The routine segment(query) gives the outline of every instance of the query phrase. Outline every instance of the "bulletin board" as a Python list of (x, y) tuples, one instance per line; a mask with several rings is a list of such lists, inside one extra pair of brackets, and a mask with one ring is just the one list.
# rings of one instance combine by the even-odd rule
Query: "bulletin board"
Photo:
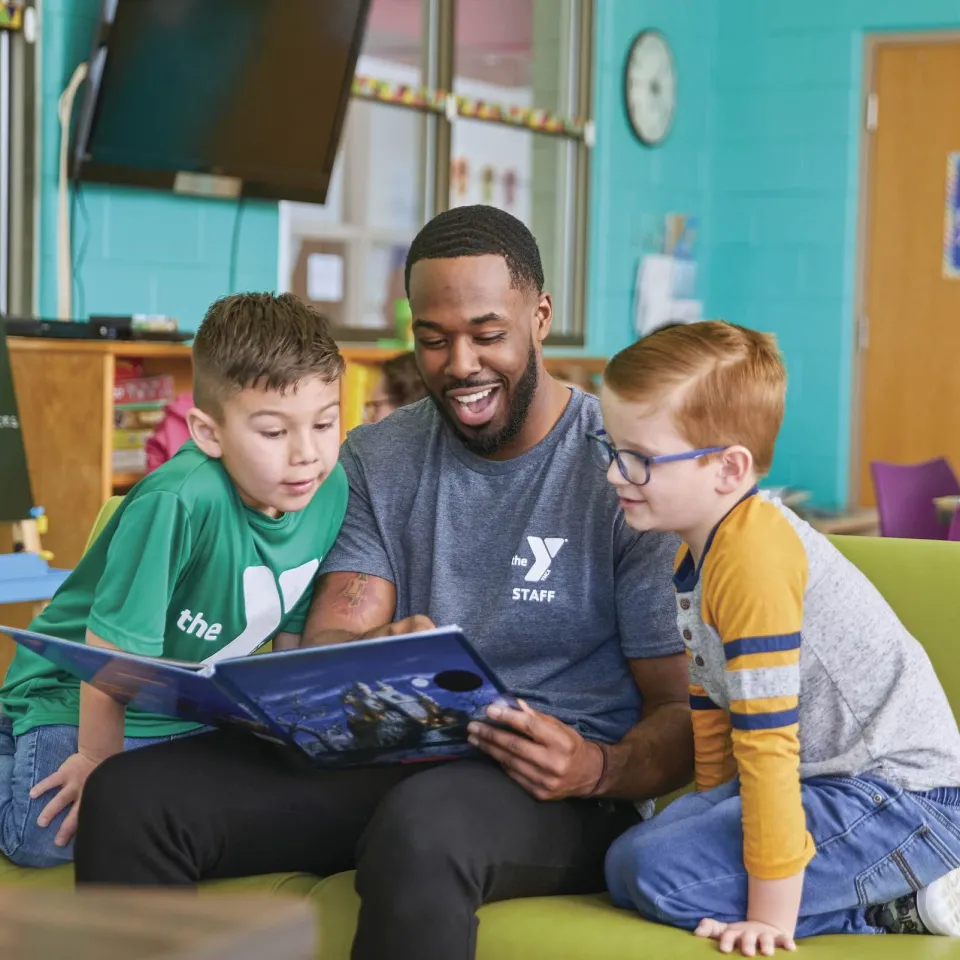
[(10, 523), (22, 521), (29, 518), (34, 505), (32, 496), (21, 427), (9, 358), (4, 324), (0, 319), (0, 523)]
[(960, 152), (953, 152), (948, 155), (946, 186), (946, 204), (944, 230), (943, 275), (949, 279), (960, 279)]

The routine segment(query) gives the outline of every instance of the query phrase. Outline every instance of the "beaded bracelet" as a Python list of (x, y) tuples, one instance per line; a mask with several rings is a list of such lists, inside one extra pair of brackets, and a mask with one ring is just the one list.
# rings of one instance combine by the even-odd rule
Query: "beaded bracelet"
[(594, 797), (601, 786), (607, 770), (607, 763), (608, 753), (606, 744), (598, 741), (592, 741), (601, 749), (602, 761), (602, 765), (600, 773), (596, 782), (592, 789), (587, 795), (587, 797)]

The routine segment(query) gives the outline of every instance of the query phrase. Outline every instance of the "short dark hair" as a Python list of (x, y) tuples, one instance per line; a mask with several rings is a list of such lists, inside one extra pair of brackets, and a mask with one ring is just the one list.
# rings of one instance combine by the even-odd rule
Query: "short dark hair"
[(313, 308), (291, 294), (243, 293), (220, 298), (210, 306), (197, 332), (193, 346), (193, 392), (196, 405), (210, 415), (219, 418), (225, 402), (234, 394), (253, 386), (282, 391), (295, 386), (302, 378), (315, 375), (332, 384), (343, 374), (345, 364), (330, 333), (328, 321)]
[(454, 258), (493, 255), (504, 257), (514, 287), (541, 293), (544, 285), (544, 274), (538, 245), (532, 233), (519, 219), (504, 211), (490, 205), (474, 205), (453, 208), (433, 218), (422, 228), (413, 241), (407, 254), (405, 270), (405, 286), (408, 297), (410, 290), (410, 278), (412, 267), (421, 260)]
[(398, 408), (415, 402), (426, 397), (427, 391), (416, 363), (415, 353), (409, 352), (392, 358), (384, 362), (381, 367), (386, 394), (392, 406)]

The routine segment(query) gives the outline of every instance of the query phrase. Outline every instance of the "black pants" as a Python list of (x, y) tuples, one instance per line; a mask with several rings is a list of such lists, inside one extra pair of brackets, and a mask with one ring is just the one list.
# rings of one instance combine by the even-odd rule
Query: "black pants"
[(234, 733), (216, 731), (118, 755), (104, 762), (86, 783), (75, 846), (77, 883), (141, 884), (191, 884), (200, 880), (285, 871), (308, 871), (322, 876), (357, 867), (356, 885), (362, 901), (353, 960), (381, 960), (386, 956), (424, 960), (470, 960), (476, 951), (476, 911), (483, 903), (511, 898), (600, 891), (604, 888), (603, 859), (610, 843), (639, 819), (632, 804), (579, 800), (540, 802), (530, 796), (491, 761), (474, 760), (323, 771), (316, 769), (298, 751)]

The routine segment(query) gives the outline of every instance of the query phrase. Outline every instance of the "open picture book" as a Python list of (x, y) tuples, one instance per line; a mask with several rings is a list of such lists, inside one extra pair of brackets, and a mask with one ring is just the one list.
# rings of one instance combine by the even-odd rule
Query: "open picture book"
[(30, 631), (1, 627), (12, 639), (122, 703), (147, 711), (213, 726), (239, 728), (267, 738), (296, 745), (319, 765), (330, 766), (419, 761), (451, 757), (474, 751), (467, 741), (467, 723), (485, 718), (485, 708), (493, 702), (514, 702), (456, 625), (416, 634), (196, 663), (151, 658), (59, 639)]

